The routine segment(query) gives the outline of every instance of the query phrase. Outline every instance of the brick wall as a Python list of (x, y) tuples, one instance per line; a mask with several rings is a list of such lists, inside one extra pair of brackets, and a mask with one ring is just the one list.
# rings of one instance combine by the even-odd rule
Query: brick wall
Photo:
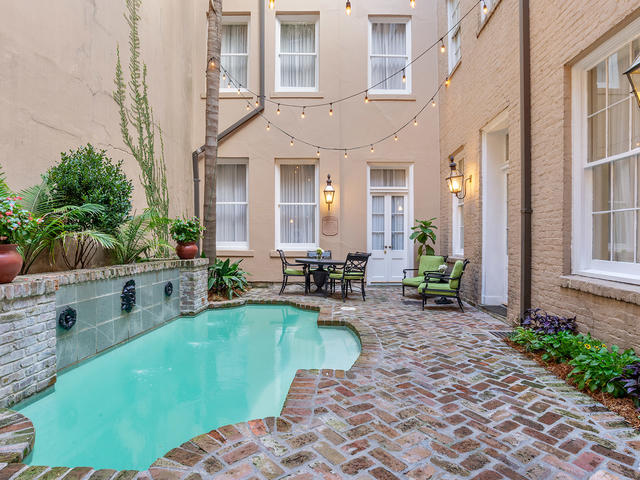
[[(571, 273), (571, 83), (570, 68), (573, 62), (592, 49), (640, 14), (637, 1), (623, 0), (603, 0), (597, 4), (576, 0), (560, 2), (552, 0), (531, 0), (532, 142), (533, 241), (532, 304), (560, 314), (577, 315), (580, 327), (607, 341), (626, 346), (640, 346), (640, 323), (635, 320), (640, 313), (640, 306), (633, 302), (620, 300), (614, 286), (586, 291), (566, 287), (570, 284), (563, 276)], [(509, 320), (516, 320), (519, 311), (520, 245), (520, 161), (518, 0), (501, 0), (481, 30), (479, 26), (480, 6), (462, 24), (462, 62), (451, 78), (451, 86), (442, 94), (439, 109), (442, 189), (441, 198), (441, 249), (450, 252), (451, 196), (444, 187), (444, 179), (448, 174), (448, 155), (463, 148), (465, 159), (465, 174), (473, 174), (473, 183), (465, 200), (465, 256), (472, 261), (464, 290), (465, 297), (474, 302), (480, 301), (482, 262), (482, 212), (481, 129), (501, 112), (506, 111), (509, 119), (509, 164), (508, 207), (509, 229)], [(446, 30), (446, 1), (439, 3), (439, 29), (442, 35)], [(447, 73), (446, 56), (442, 54), (439, 67), (442, 79)], [(466, 12), (475, 2), (471, 0), (461, 0), (461, 12)]]

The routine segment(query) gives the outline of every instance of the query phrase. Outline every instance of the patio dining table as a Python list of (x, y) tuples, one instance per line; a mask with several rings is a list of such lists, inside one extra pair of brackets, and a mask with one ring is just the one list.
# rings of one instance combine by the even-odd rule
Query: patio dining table
[[(345, 260), (302, 258), (296, 258), (295, 263), (306, 265), (305, 274), (305, 280), (310, 289), (310, 280), (312, 275), (316, 289), (314, 293), (319, 293), (327, 296), (330, 267), (339, 267), (344, 266)], [(313, 266), (318, 267), (312, 270)]]

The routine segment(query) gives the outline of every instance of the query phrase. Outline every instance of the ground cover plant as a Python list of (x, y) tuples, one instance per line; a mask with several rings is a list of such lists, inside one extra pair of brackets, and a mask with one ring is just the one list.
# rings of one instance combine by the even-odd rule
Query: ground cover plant
[(614, 411), (622, 415), (636, 427), (640, 427), (640, 416), (633, 406), (640, 407), (640, 359), (632, 349), (622, 350), (616, 345), (609, 346), (587, 334), (576, 333), (575, 317), (568, 319), (547, 314), (538, 309), (527, 311), (509, 340), (511, 344), (526, 352), (554, 373), (570, 382), (577, 388), (588, 393)]
[(224, 260), (216, 259), (215, 263), (209, 267), (208, 288), (211, 293), (221, 296), (225, 296), (231, 299), (234, 295), (239, 296), (247, 290), (248, 284), (246, 276), (250, 274), (239, 267), (242, 260), (231, 263), (229, 259)]

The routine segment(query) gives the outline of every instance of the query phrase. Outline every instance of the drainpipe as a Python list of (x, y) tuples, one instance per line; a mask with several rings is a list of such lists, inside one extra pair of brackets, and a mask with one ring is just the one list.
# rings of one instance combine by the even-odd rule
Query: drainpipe
[[(217, 135), (218, 146), (228, 137), (260, 114), (264, 111), (265, 85), (265, 8), (265, 2), (262, 0), (258, 0), (259, 6), (260, 28), (259, 26), (260, 38), (259, 61), (260, 66), (259, 73), (259, 99), (259, 106), (233, 124), (222, 132)], [(205, 147), (204, 145), (192, 153), (194, 186), (194, 212), (196, 217), (200, 219), (199, 190), (199, 181), (200, 183), (198, 164), (198, 158), (204, 151)]]
[(531, 179), (532, 164), (531, 155), (531, 75), (530, 18), (530, 0), (519, 0), (520, 72), (520, 110), (521, 132), (521, 242), (520, 313), (523, 314), (525, 310), (531, 308), (531, 299), (532, 229), (531, 225), (532, 219)]

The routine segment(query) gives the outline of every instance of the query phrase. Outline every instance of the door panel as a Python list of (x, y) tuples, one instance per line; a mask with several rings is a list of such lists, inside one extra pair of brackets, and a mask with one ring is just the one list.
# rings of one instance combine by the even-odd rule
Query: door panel
[(385, 195), (372, 195), (371, 198), (371, 252), (372, 254), (369, 260), (368, 267), (368, 277), (370, 282), (384, 282), (386, 275), (385, 252), (386, 239), (385, 238)]
[(403, 277), (402, 270), (407, 266), (407, 218), (406, 213), (407, 195), (373, 194), (371, 198), (371, 217), (370, 221), (371, 229), (370, 245), (372, 246), (372, 255), (369, 262), (369, 273), (368, 277), (370, 282), (401, 282)]

